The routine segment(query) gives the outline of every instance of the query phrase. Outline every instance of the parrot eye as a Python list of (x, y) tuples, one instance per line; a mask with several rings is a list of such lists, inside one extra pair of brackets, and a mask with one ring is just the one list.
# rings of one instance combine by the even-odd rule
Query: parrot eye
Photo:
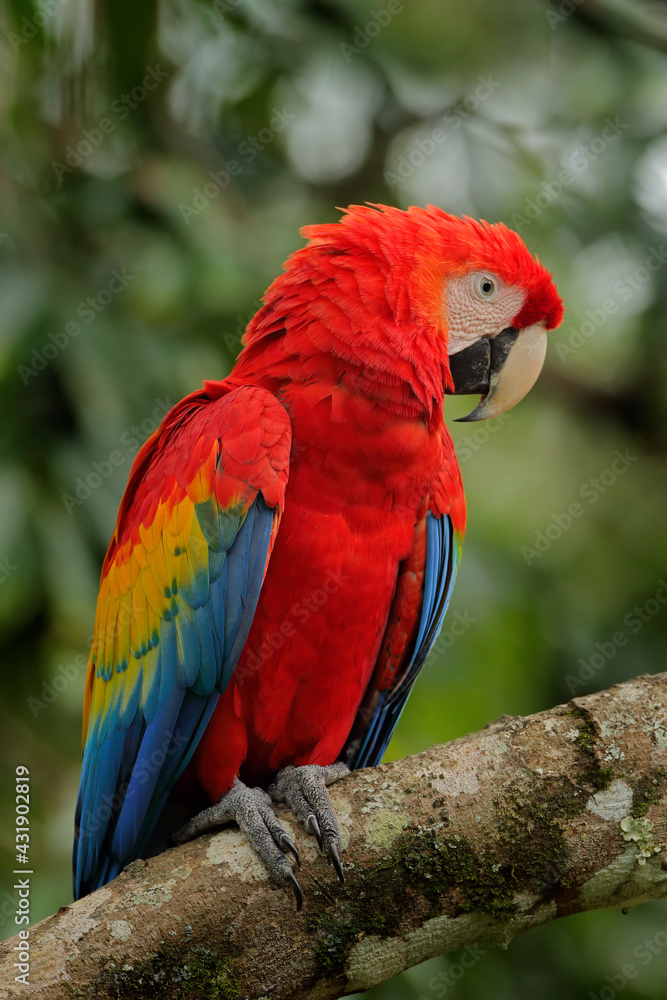
[(487, 274), (483, 274), (475, 276), (474, 287), (475, 293), (480, 300), (489, 300), (495, 297), (498, 287), (497, 279)]

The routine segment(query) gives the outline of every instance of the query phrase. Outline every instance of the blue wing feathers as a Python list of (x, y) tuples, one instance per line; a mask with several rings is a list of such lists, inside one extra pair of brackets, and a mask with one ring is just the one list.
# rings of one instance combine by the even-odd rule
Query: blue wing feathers
[(183, 669), (183, 687), (193, 687), (198, 680), (201, 668), (200, 649), (196, 626), (192, 610), (185, 599), (179, 602), (179, 610), (174, 620), (178, 639), (179, 661)]
[[(160, 690), (159, 675), (153, 680), (148, 674), (148, 669), (145, 664), (143, 667), (144, 681), (142, 685), (143, 701), (143, 713), (146, 723), (151, 723), (155, 716), (160, 704)], [(160, 649), (158, 648), (155, 655), (156, 665), (159, 666), (160, 658)]]
[(194, 694), (208, 696), (214, 690), (218, 672), (218, 664), (213, 641), (211, 613), (207, 607), (200, 607), (192, 611), (193, 627), (196, 633), (199, 649), (199, 660), (200, 666), (198, 678), (192, 687)]
[[(252, 513), (253, 520), (252, 527), (248, 534), (247, 564), (245, 570), (241, 571), (247, 584), (243, 587), (239, 587), (239, 580), (234, 577), (239, 569), (236, 558), (229, 561), (228, 581), (233, 580), (236, 592), (241, 594), (239, 614), (239, 619), (231, 647), (227, 653), (228, 663), (236, 664), (242, 649), (246, 642), (259, 596), (267, 560), (266, 555), (269, 547), (272, 528), (272, 519), (269, 508), (259, 496), (248, 516)], [(251, 607), (252, 613), (247, 613)]]
[(149, 804), (158, 780), (161, 761), (166, 753), (178, 716), (183, 697), (183, 691), (176, 686), (172, 691), (171, 697), (160, 707), (152, 722), (146, 728), (137, 752), (127, 789), (124, 793), (122, 804), (118, 812), (111, 849), (111, 853), (121, 865), (127, 863), (128, 851), (135, 842), (145, 819), (144, 803)]
[(343, 758), (351, 769), (372, 766), (380, 762), (404, 708), (413, 685), (440, 631), (453, 587), (458, 563), (458, 545), (449, 516), (437, 518), (429, 513), (427, 517), (427, 532), (423, 603), (417, 635), (411, 655), (395, 686), (381, 691), (370, 688), (363, 701), (343, 753)]
[[(110, 706), (98, 729), (90, 729), (85, 748), (79, 797), (77, 804), (74, 861), (76, 898), (106, 883), (143, 850), (172, 787), (186, 767), (231, 676), (250, 629), (264, 575), (275, 513), (258, 494), (242, 523), (238, 517), (227, 518), (215, 502), (197, 505), (196, 513), (209, 546), (208, 575), (205, 586), (194, 567), (173, 599), (174, 611), (169, 621), (162, 619), (156, 651), (141, 650), (142, 669), (123, 712), (120, 694), (116, 704)], [(152, 659), (150, 668), (143, 661), (146, 654)], [(150, 684), (144, 670), (152, 670)]]
[(225, 568), (227, 580), (227, 598), (225, 610), (226, 616), (224, 635), (224, 660), (229, 657), (237, 634), (238, 626), (241, 616), (243, 595), (247, 587), (248, 575), (248, 558), (250, 537), (252, 530), (253, 520), (251, 508), (238, 534), (235, 542), (228, 554)]

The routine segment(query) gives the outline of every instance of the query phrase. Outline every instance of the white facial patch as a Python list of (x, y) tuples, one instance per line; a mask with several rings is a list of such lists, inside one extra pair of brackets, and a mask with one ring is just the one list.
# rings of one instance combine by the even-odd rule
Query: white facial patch
[(444, 289), (444, 310), (449, 332), (448, 354), (453, 355), (467, 348), (482, 337), (492, 337), (509, 327), (525, 302), (526, 291), (508, 284), (491, 271), (479, 271), (447, 279)]

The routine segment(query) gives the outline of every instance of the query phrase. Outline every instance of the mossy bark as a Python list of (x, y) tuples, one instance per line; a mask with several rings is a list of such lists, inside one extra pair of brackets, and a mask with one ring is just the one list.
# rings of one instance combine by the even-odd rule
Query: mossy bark
[(227, 829), (130, 866), (116, 881), (30, 929), (30, 992), (14, 981), (14, 938), (0, 947), (0, 998), (24, 996), (53, 1000), (123, 998), (255, 998), (324, 1000), (364, 989), (432, 956), (473, 944), (505, 944), (516, 934), (548, 920), (587, 909), (632, 906), (667, 895), (667, 674), (644, 677), (529, 718), (503, 719), (478, 733), (407, 759), (354, 774), (330, 789), (342, 828), (346, 882), (342, 887), (314, 844), (283, 809), (278, 811), (301, 851), (305, 909), (297, 915), (291, 893), (274, 886), (237, 829)]

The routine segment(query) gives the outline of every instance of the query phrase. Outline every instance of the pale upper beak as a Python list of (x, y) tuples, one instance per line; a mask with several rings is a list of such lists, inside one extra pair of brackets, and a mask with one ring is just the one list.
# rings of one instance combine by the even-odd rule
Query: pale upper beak
[(453, 395), (482, 393), (482, 398), (474, 409), (466, 416), (458, 419), (462, 421), (474, 421), (494, 417), (507, 411), (524, 397), (532, 387), (540, 374), (546, 354), (547, 340), (546, 329), (541, 323), (519, 330), (509, 327), (492, 338), (483, 337), (467, 348), (449, 357), (450, 369), (454, 383)]

